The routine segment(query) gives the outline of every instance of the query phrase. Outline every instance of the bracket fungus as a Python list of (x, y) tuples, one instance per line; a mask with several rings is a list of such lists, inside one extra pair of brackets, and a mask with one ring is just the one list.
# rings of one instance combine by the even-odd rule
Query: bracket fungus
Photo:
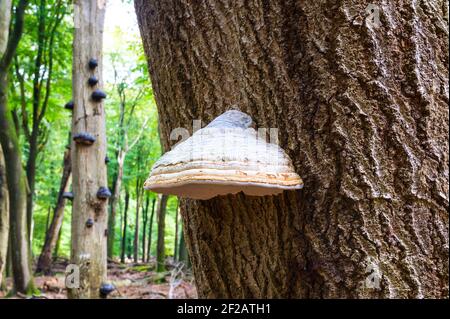
[(85, 224), (87, 228), (91, 228), (94, 224), (94, 220), (92, 218), (88, 218)]
[(190, 137), (177, 145), (170, 151), (166, 153), (155, 163), (149, 176), (144, 185), (145, 189), (165, 194), (170, 194), (195, 199), (209, 199), (219, 195), (234, 194), (241, 192), (253, 196), (277, 195), (286, 190), (295, 190), (303, 187), (303, 183), (300, 177), (295, 171), (291, 161), (287, 155), (277, 144), (268, 142), (258, 134), (256, 130), (251, 128), (252, 120), (250, 116), (237, 110), (231, 110), (217, 117), (207, 126), (197, 131)]
[(98, 61), (94, 58), (91, 58), (88, 62), (88, 66), (90, 70), (94, 70), (98, 65)]
[(101, 286), (99, 291), (100, 293), (101, 298), (107, 298), (108, 295), (116, 289), (116, 288), (113, 284), (109, 283), (103, 283)]
[(95, 137), (94, 137), (88, 133), (78, 133), (74, 135), (73, 139), (76, 143), (86, 145), (92, 145), (95, 141), (96, 140)]
[(100, 187), (97, 193), (97, 198), (100, 199), (108, 199), (112, 195), (110, 191), (107, 187), (102, 187), (104, 186)]
[(93, 101), (98, 102), (99, 102), (103, 99), (106, 98), (106, 94), (103, 91), (99, 90), (95, 90), (92, 94), (91, 96)]
[(73, 110), (74, 106), (74, 102), (72, 101), (70, 101), (66, 103), (64, 107), (66, 108), (64, 109)]
[(73, 192), (63, 192), (62, 197), (69, 200), (73, 200), (74, 199), (74, 195)]
[(90, 87), (91, 85), (91, 87), (96, 85), (98, 83), (98, 79), (94, 76), (92, 76), (88, 78), (88, 83)]

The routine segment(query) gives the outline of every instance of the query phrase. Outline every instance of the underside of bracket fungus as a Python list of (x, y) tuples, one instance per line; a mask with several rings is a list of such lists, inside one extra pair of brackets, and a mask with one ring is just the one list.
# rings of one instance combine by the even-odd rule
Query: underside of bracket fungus
[(176, 146), (170, 151), (166, 153), (155, 163), (149, 176), (144, 185), (145, 189), (164, 194), (169, 194), (196, 199), (209, 199), (219, 195), (234, 194), (241, 192), (253, 196), (277, 195), (284, 190), (293, 190), (302, 188), (303, 184), (301, 178), (294, 170), (291, 160), (279, 146), (273, 143), (268, 143), (265, 138), (258, 138), (258, 133), (251, 127), (252, 121), (250, 116), (239, 111), (232, 110), (226, 112), (215, 119), (204, 128), (197, 131), (190, 137)]

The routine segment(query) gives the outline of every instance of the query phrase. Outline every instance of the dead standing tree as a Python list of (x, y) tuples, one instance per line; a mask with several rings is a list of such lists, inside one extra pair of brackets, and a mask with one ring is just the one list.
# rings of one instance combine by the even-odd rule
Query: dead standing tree
[[(73, 194), (71, 263), (77, 265), (80, 270), (79, 287), (68, 289), (69, 298), (100, 298), (100, 290), (102, 283), (106, 281), (107, 269), (106, 246), (107, 240), (107, 198), (111, 195), (107, 187), (107, 174), (105, 160), (106, 152), (105, 110), (102, 101), (106, 96), (100, 89), (103, 83), (102, 78), (102, 40), (105, 10), (104, 1), (90, 0), (76, 0), (74, 3), (75, 27), (73, 49), (73, 103), (72, 134), (73, 140), (71, 148)], [(97, 83), (89, 86), (88, 79), (93, 77), (97, 78)]]

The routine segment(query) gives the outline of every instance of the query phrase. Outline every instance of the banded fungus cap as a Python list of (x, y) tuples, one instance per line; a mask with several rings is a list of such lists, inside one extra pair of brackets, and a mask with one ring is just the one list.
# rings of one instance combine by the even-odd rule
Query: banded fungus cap
[(284, 151), (276, 144), (266, 142), (265, 138), (258, 138), (258, 133), (251, 127), (252, 121), (250, 115), (231, 109), (213, 120), (210, 124), (194, 133), (191, 137), (180, 143), (171, 150), (163, 155), (154, 165), (150, 174), (144, 185), (145, 189), (164, 194), (170, 194), (193, 199), (209, 199), (219, 195), (234, 194), (241, 192), (253, 196), (262, 196), (279, 194), (285, 190), (295, 190), (303, 187), (303, 183), (300, 177), (295, 171), (290, 159)]

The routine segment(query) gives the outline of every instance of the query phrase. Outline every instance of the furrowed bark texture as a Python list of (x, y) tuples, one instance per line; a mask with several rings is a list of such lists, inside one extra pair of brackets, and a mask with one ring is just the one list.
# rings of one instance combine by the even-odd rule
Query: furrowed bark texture
[(63, 164), (63, 170), (57, 202), (53, 214), (52, 221), (46, 235), (46, 239), (37, 263), (36, 272), (43, 272), (48, 275), (51, 271), (52, 261), (52, 253), (56, 246), (62, 225), (66, 200), (62, 195), (69, 190), (69, 182), (71, 174), (71, 167), (70, 148), (65, 150)]
[[(99, 288), (106, 279), (107, 233), (107, 200), (97, 198), (97, 192), (100, 187), (107, 187), (106, 168), (105, 160), (106, 150), (105, 115), (103, 103), (93, 101), (91, 95), (94, 89), (102, 87), (102, 47), (103, 29), (105, 9), (102, 1), (92, 0), (79, 0), (74, 2), (75, 8), (75, 27), (73, 51), (73, 96), (74, 104), (72, 128), (72, 136), (78, 133), (87, 133), (95, 137), (95, 142), (90, 146), (72, 142), (72, 184), (74, 195), (72, 217), (72, 241), (71, 262), (80, 266), (80, 288), (68, 289), (70, 298), (100, 298)], [(88, 87), (87, 81), (90, 75), (94, 75), (100, 80), (97, 88)], [(99, 66), (92, 70), (88, 68), (88, 63), (91, 58), (97, 59)], [(94, 224), (90, 227), (87, 222), (91, 218)]]
[[(190, 128), (194, 119), (202, 119), (204, 125), (233, 105), (252, 116), (258, 127), (279, 128), (279, 145), (285, 149), (305, 183), (303, 190), (270, 197), (226, 196), (205, 201), (181, 200), (185, 234), (200, 297), (363, 298), (395, 298), (448, 297), (448, 109), (448, 4), (444, 1), (397, 2), (381, 1), (190, 1), (184, 0), (160, 1), (134, 0), (159, 112), (161, 135), (165, 151), (176, 141), (168, 141), (171, 130), (178, 127)], [(380, 19), (377, 27), (365, 9), (372, 3), (377, 6)]]

